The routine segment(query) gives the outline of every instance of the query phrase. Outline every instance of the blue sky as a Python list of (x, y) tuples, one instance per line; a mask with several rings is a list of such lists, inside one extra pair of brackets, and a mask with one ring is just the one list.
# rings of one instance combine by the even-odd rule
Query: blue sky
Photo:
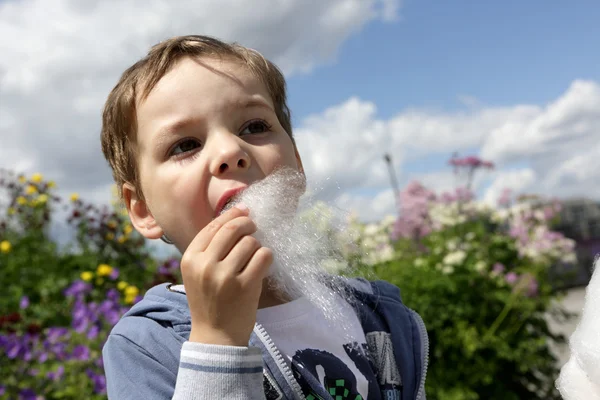
[(600, 2), (594, 1), (567, 2), (561, 1), (505, 1), (499, 2), (406, 0), (400, 12), (400, 20), (393, 23), (378, 22), (369, 25), (342, 45), (337, 60), (330, 64), (319, 67), (309, 74), (292, 76), (289, 80), (291, 106), (298, 120), (354, 95), (377, 103), (379, 116), (386, 119), (405, 107), (424, 107), (450, 110), (465, 107), (457, 98), (461, 95), (473, 96), (486, 105), (509, 105), (517, 103), (544, 103), (559, 96), (575, 78), (600, 80), (600, 53), (597, 49), (600, 37)]

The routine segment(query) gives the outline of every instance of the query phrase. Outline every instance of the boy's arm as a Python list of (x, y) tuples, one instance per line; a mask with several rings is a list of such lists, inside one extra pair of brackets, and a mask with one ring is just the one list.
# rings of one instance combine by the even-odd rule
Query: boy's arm
[(109, 338), (103, 350), (103, 357), (107, 383), (108, 399), (117, 399), (164, 400), (168, 399), (185, 400), (230, 399), (238, 400), (247, 399), (265, 400), (262, 371), (262, 357), (259, 349), (242, 347), (206, 345), (192, 342), (184, 342), (177, 375), (160, 361), (160, 353), (152, 354), (124, 336), (112, 334)]
[(265, 399), (263, 384), (263, 371), (261, 351), (257, 348), (214, 345), (209, 345), (192, 342), (187, 342), (183, 345), (174, 399), (178, 400), (197, 399), (232, 399), (236, 400), (253, 399)]

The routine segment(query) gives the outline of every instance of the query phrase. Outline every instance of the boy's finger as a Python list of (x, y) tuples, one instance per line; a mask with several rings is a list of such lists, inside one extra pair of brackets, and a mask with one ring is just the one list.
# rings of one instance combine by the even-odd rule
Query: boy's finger
[(233, 268), (235, 273), (241, 272), (246, 266), (256, 251), (262, 247), (259, 241), (252, 236), (246, 235), (239, 240), (223, 260), (224, 265), (229, 265)]
[(262, 281), (268, 274), (270, 268), (273, 262), (273, 254), (272, 250), (266, 247), (261, 247), (255, 252), (250, 260), (240, 274), (240, 278), (250, 284), (258, 281)]
[(187, 248), (195, 252), (204, 252), (211, 242), (216, 234), (224, 224), (234, 219), (243, 216), (247, 216), (250, 211), (246, 208), (233, 207), (229, 210), (221, 214), (206, 226), (197, 234)]
[(225, 259), (237, 243), (244, 237), (253, 234), (257, 229), (255, 224), (248, 216), (241, 216), (225, 223), (213, 237), (205, 252), (208, 257), (214, 261), (221, 261)]

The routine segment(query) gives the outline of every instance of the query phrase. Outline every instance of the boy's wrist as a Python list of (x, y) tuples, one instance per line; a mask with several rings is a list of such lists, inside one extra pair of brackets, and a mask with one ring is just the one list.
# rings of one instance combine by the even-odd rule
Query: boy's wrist
[(243, 335), (234, 336), (227, 334), (222, 331), (215, 331), (208, 329), (203, 329), (199, 332), (193, 328), (193, 322), (192, 327), (188, 341), (211, 345), (233, 346), (240, 347), (247, 347), (249, 342), (249, 335), (247, 338), (239, 337)]

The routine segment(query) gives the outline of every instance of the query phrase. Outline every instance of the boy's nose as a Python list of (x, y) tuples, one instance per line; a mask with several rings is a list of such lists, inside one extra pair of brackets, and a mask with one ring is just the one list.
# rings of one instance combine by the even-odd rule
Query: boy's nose
[(249, 156), (240, 145), (239, 141), (241, 139), (234, 137), (224, 141), (219, 141), (219, 145), (216, 146), (217, 154), (212, 160), (210, 168), (213, 176), (218, 176), (237, 170), (241, 170), (248, 169), (250, 165), (250, 158)]

